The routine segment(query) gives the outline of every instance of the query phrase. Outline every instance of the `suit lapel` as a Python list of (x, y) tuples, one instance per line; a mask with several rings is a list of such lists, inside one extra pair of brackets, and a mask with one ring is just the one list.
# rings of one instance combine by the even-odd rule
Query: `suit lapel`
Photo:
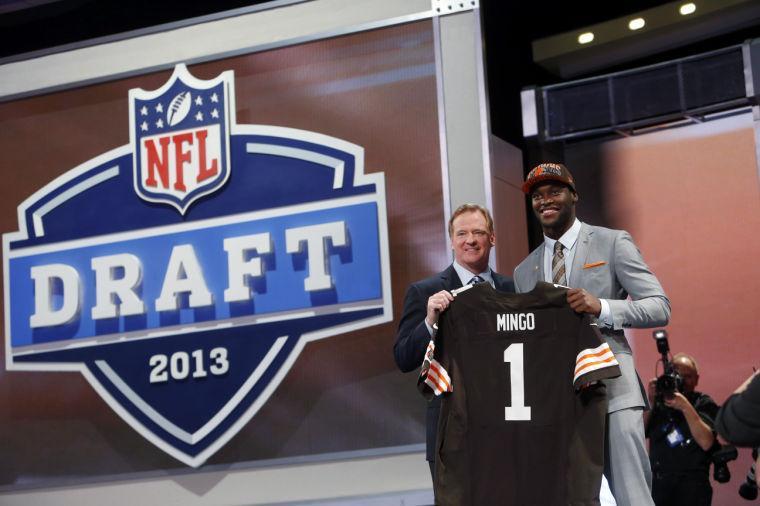
[(544, 250), (546, 244), (542, 243), (541, 247), (537, 250), (534, 257), (534, 261), (536, 266), (534, 269), (535, 274), (533, 279), (534, 285), (539, 281), (543, 281), (546, 275), (544, 269)]
[(538, 281), (542, 281), (545, 279), (544, 270), (544, 264), (543, 259), (545, 244), (541, 243), (542, 244), (531, 253), (531, 261), (528, 274), (529, 278), (526, 286), (535, 286)]
[(509, 285), (509, 281), (505, 278), (492, 270), (492, 277), (494, 281), (494, 288), (498, 291), (514, 291)]
[(462, 284), (457, 273), (452, 264), (448, 268), (441, 272), (441, 278), (444, 289), (450, 291), (462, 287)]
[(580, 280), (583, 274), (583, 267), (587, 262), (588, 255), (590, 250), (590, 242), (593, 231), (589, 226), (583, 223), (577, 240), (576, 251), (573, 262), (570, 278), (568, 281), (570, 287), (580, 288)]

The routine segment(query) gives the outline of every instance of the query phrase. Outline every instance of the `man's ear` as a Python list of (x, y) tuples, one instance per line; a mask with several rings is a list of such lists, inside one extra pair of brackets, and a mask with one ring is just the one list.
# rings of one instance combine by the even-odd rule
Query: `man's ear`
[(578, 202), (579, 198), (577, 192), (573, 191), (574, 192), (571, 192), (573, 196), (573, 202), (574, 204)]

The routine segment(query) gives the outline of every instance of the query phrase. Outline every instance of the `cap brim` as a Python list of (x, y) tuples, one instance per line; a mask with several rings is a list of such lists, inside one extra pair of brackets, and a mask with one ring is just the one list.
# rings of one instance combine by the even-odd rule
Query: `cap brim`
[(571, 190), (576, 191), (574, 184), (569, 182), (554, 175), (550, 174), (536, 176), (525, 182), (522, 186), (522, 190), (524, 194), (529, 194), (534, 186), (539, 183), (546, 181), (555, 181), (562, 184), (568, 186)]

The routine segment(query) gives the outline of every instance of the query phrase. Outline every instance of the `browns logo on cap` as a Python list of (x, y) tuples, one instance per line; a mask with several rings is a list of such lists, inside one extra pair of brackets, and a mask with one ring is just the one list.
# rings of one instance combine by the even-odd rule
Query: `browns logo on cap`
[(567, 167), (562, 164), (552, 163), (542, 163), (533, 168), (528, 174), (524, 183), (522, 186), (522, 190), (525, 194), (529, 194), (537, 183), (545, 181), (556, 181), (564, 184), (568, 186), (576, 193), (576, 190), (573, 178)]

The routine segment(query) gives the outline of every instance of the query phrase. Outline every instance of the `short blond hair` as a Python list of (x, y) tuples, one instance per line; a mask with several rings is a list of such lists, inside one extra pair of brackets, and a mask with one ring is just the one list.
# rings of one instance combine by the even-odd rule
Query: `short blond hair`
[(448, 223), (448, 228), (449, 236), (453, 238), (453, 221), (459, 216), (467, 212), (480, 212), (484, 217), (486, 222), (487, 232), (492, 235), (494, 231), (493, 226), (493, 220), (489, 211), (485, 207), (478, 204), (470, 203), (466, 203), (459, 206), (452, 214)]

